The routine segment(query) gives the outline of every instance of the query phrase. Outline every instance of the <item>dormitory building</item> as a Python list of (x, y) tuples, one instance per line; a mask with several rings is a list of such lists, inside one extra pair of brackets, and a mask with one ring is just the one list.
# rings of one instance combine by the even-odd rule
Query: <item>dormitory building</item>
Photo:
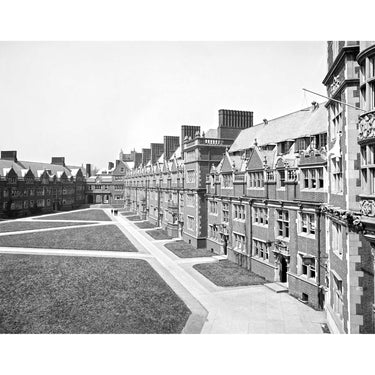
[(22, 210), (25, 214), (33, 208), (45, 211), (66, 207), (73, 208), (83, 203), (106, 204), (132, 211), (167, 231), (172, 237), (179, 238), (197, 248), (206, 248), (216, 254), (220, 254), (244, 268), (280, 285), (303, 303), (325, 311), (330, 330), (335, 333), (374, 333), (375, 201), (375, 42), (333, 41), (327, 43), (327, 73), (323, 79), (327, 100), (279, 117), (254, 124), (252, 111), (219, 110), (217, 127), (205, 131), (196, 125), (181, 125), (178, 136), (169, 135), (139, 152), (134, 150), (127, 154), (121, 151), (116, 161), (92, 176), (88, 165), (86, 169), (66, 166), (63, 158), (53, 158), (50, 164), (19, 162), (14, 152), (3, 152), (0, 161), (1, 213)]

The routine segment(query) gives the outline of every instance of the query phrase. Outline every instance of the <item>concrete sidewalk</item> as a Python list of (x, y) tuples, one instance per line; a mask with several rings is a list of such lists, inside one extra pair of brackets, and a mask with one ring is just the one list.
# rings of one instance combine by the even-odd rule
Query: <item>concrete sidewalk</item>
[(184, 301), (189, 306), (193, 299), (207, 311), (207, 317), (202, 329), (201, 333), (322, 333), (321, 324), (326, 322), (324, 312), (314, 310), (285, 293), (278, 294), (261, 285), (255, 286), (232, 288), (225, 288), (216, 286), (193, 268), (193, 264), (219, 261), (213, 257), (208, 259), (196, 258), (187, 260), (178, 258), (164, 247), (164, 243), (169, 241), (154, 241), (132, 222), (123, 217), (119, 216), (114, 218), (123, 229), (123, 231), (131, 241), (135, 240), (142, 249), (153, 256), (152, 263), (154, 267)]

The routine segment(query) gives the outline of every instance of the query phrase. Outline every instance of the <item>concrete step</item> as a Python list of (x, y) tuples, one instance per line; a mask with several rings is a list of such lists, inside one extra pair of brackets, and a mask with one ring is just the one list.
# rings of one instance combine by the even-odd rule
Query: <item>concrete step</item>
[(279, 283), (267, 283), (263, 285), (276, 293), (286, 293), (288, 292), (288, 288), (285, 286)]

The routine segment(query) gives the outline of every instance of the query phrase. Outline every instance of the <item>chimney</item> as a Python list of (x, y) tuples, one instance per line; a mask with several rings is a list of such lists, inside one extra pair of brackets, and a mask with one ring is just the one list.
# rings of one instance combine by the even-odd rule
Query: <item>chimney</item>
[(120, 162), (121, 161), (117, 159), (115, 162), (115, 163), (116, 168), (119, 164)]
[(87, 179), (89, 177), (91, 177), (91, 164), (86, 164), (86, 175)]
[(164, 158), (165, 160), (169, 160), (173, 153), (176, 151), (180, 144), (180, 140), (179, 136), (164, 136)]
[(65, 167), (65, 157), (52, 157), (52, 159), (51, 164), (60, 165)]
[(114, 167), (114, 163), (112, 162), (108, 162), (108, 170), (110, 170)]
[(6, 160), (10, 160), (16, 162), (17, 162), (17, 151), (1, 151), (1, 159)]

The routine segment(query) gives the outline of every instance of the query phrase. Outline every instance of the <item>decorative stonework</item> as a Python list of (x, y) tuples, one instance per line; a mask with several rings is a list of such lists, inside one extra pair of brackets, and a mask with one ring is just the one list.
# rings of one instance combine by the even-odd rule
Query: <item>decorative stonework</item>
[(329, 86), (330, 96), (332, 96), (341, 84), (339, 77), (339, 75), (333, 77), (333, 81), (331, 85)]
[(354, 213), (350, 211), (327, 205), (323, 205), (321, 208), (321, 212), (332, 217), (342, 221), (346, 222), (348, 228), (354, 232), (363, 232), (364, 228), (361, 219), (360, 215)]
[(369, 216), (375, 216), (375, 201), (373, 200), (362, 200), (360, 203), (360, 210), (362, 215)]
[(288, 257), (290, 256), (289, 247), (287, 242), (280, 240), (276, 240), (274, 244), (274, 248), (273, 252), (275, 255), (275, 257), (277, 257), (277, 253), (278, 254)]
[(358, 142), (360, 142), (364, 141), (368, 139), (375, 138), (375, 126), (374, 122), (375, 118), (375, 112), (371, 112), (366, 114), (359, 117), (358, 128)]

